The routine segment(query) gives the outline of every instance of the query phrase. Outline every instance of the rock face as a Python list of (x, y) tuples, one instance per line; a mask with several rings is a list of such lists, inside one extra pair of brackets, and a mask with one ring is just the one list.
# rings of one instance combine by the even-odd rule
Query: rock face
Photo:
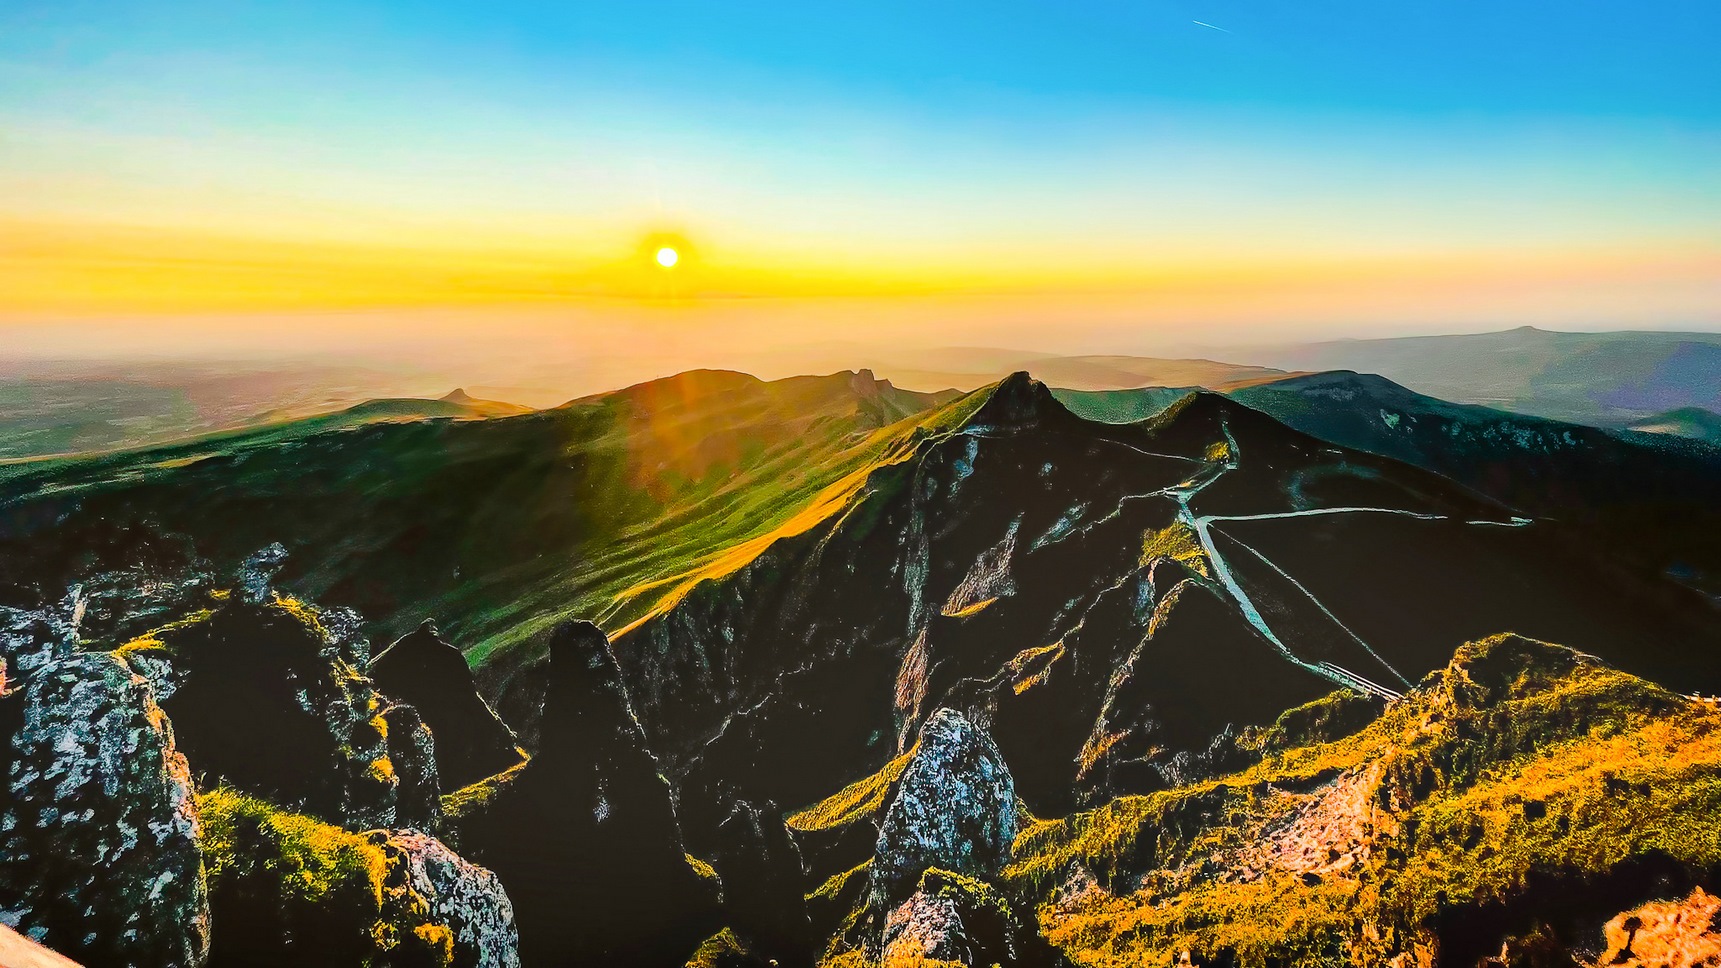
[(428, 731), (412, 716), (390, 711), (387, 699), (346, 660), (352, 645), (323, 626), (320, 609), (273, 592), (266, 601), (253, 604), (239, 595), (126, 644), (120, 653), (156, 668), (156, 676), (173, 690), (162, 702), (175, 725), (182, 748), (206, 783), (222, 782), (353, 829), (434, 825), (437, 818), (435, 767)]
[[(206, 961), (210, 938), (210, 918), (204, 876), (199, 820), (188, 763), (175, 748), (173, 732), (147, 681), (111, 654), (78, 653), (52, 657), (38, 664), (0, 700), (0, 717), (8, 737), (4, 755), (6, 798), (0, 817), (0, 921), (60, 952), (93, 965), (200, 966)], [(55, 622), (43, 617), (35, 627), (53, 632)]]
[(467, 968), (519, 968), (518, 941), (512, 906), (499, 880), (489, 871), (465, 861), (435, 838), (410, 830), (392, 833), (372, 832), (371, 841), (385, 848), (406, 871), (409, 889), (427, 902), (429, 920), (447, 926), (452, 934), (453, 964)]
[(461, 804), (450, 817), (463, 851), (496, 872), (510, 891), (519, 921), (522, 953), (526, 964), (679, 964), (718, 928), (714, 885), (697, 874), (685, 854), (669, 791), (631, 708), (606, 636), (590, 622), (570, 622), (557, 627), (550, 635), (550, 663), (538, 755), (519, 768), (458, 795)]
[(725, 923), (747, 942), (748, 950), (784, 968), (812, 965), (816, 944), (807, 912), (805, 878), (801, 855), (774, 805), (767, 803), (761, 808), (740, 800), (718, 830), (719, 849), (715, 861), (723, 883)]
[(415, 707), (436, 739), (437, 763), (444, 785), (453, 789), (505, 771), (522, 760), (515, 735), (480, 697), (472, 673), (460, 651), (444, 639), (428, 619), (417, 630), (399, 639), (371, 661), (366, 673), (386, 696)]
[(1017, 827), (1015, 788), (1011, 773), (988, 734), (955, 710), (946, 708), (935, 711), (920, 732), (919, 749), (903, 773), (895, 798), (882, 821), (871, 871), (870, 902), (876, 910), (889, 910), (913, 894), (922, 874), (933, 867), (982, 880), (994, 879), (1008, 862)]

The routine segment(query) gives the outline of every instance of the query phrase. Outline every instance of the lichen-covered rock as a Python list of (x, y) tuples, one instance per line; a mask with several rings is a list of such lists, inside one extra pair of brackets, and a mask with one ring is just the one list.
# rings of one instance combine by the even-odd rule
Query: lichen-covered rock
[(417, 630), (399, 639), (371, 661), (366, 673), (389, 698), (414, 706), (436, 738), (438, 768), (445, 783), (451, 788), (463, 786), (507, 770), (523, 759), (515, 735), (497, 716), (479, 694), (472, 673), (460, 651), (444, 639), (428, 619)]
[(71, 654), (77, 647), (79, 622), (84, 608), (84, 600), (80, 588), (74, 586), (57, 606), (39, 609), (18, 609), (0, 606), (0, 684), (20, 681), (55, 658)]
[(389, 852), (393, 861), (405, 868), (409, 889), (427, 902), (429, 921), (446, 926), (452, 932), (453, 964), (462, 968), (519, 968), (517, 931), (512, 906), (500, 881), (494, 874), (465, 860), (437, 839), (413, 830), (393, 832), (375, 831), (367, 835), (371, 842)]
[(172, 718), (181, 748), (201, 775), (353, 829), (435, 825), (438, 808), (428, 789), (436, 770), (428, 738), (415, 735), (423, 726), (405, 722), (391, 739), (387, 699), (343, 657), (344, 645), (323, 626), (321, 609), (272, 592), (266, 602), (252, 603), (237, 594), (123, 645), (119, 653), (150, 668), (153, 679), (174, 684), (162, 704)]
[(904, 771), (895, 796), (881, 826), (871, 870), (871, 902), (876, 910), (890, 910), (911, 895), (923, 872), (934, 867), (981, 879), (996, 878), (1008, 861), (1017, 826), (1015, 788), (1011, 773), (988, 734), (955, 710), (946, 708), (935, 711), (921, 730), (917, 752)]
[(280, 542), (276, 542), (248, 556), (238, 568), (236, 576), (237, 584), (236, 592), (241, 600), (253, 604), (260, 604), (268, 601), (271, 596), (274, 577), (284, 565), (289, 553)]
[(210, 919), (199, 836), (199, 819), (188, 762), (175, 748), (173, 732), (147, 681), (110, 653), (75, 653), (46, 660), (0, 700), (0, 721), (5, 725), (5, 802), (0, 811), (0, 921), (62, 953), (94, 965), (197, 966), (204, 964), (209, 946)]
[(950, 963), (973, 966), (1045, 964), (1051, 954), (1001, 892), (980, 881), (934, 868), (924, 873), (913, 895), (886, 915), (880, 944), (882, 964), (891, 968), (910, 968), (929, 963)]
[(369, 966), (373, 968), (518, 968), (519, 962), (511, 903), (496, 875), (461, 858), (439, 841), (415, 830), (351, 832), (223, 787), (202, 796), (214, 931), (210, 968), (255, 968), (259, 966)]
[(550, 663), (538, 755), (508, 773), (450, 796), (450, 820), (462, 852), (495, 871), (509, 889), (519, 923), (523, 960), (530, 965), (585, 964), (681, 965), (719, 927), (715, 884), (697, 874), (685, 853), (670, 792), (634, 715), (606, 636), (591, 623), (571, 622), (557, 627), (550, 636)]

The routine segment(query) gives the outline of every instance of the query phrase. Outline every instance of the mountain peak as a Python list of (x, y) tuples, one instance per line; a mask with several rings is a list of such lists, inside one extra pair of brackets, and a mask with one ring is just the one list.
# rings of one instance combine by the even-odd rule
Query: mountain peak
[(975, 413), (969, 422), (971, 426), (1000, 427), (1023, 427), (1037, 424), (1045, 420), (1063, 417), (1073, 418), (1073, 414), (1055, 399), (1046, 385), (1035, 379), (1026, 371), (1017, 371), (999, 382), (992, 390), (987, 400)]
[(458, 387), (439, 399), (443, 401), (454, 403), (468, 403), (473, 402), (475, 398), (471, 397), (463, 388)]

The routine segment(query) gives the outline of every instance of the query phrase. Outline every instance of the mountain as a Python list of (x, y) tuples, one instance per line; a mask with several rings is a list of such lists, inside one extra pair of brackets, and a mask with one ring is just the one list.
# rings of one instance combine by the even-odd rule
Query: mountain
[[(720, 787), (781, 804), (810, 804), (904, 755), (924, 718), (940, 706), (978, 711), (1014, 771), (1016, 794), (1038, 815), (1131, 792), (1149, 792), (1224, 761), (1227, 729), (1269, 725), (1280, 712), (1341, 686), (1390, 700), (1442, 664), (1461, 643), (1505, 629), (1572, 644), (1681, 689), (1714, 689), (1721, 677), (1708, 645), (1721, 631), (1721, 615), (1698, 594), (1618, 562), (1579, 528), (1521, 517), (1499, 503), (1422, 469), (1318, 441), (1224, 396), (1196, 392), (1145, 424), (1109, 425), (1082, 420), (1060, 405), (1043, 385), (1020, 373), (999, 385), (965, 418), (921, 439), (910, 456), (874, 467), (863, 487), (804, 531), (665, 589), (648, 614), (615, 630), (616, 652), (646, 729), (685, 805), (711, 801)], [(855, 842), (817, 847), (833, 866), (859, 862)], [(691, 845), (710, 819), (688, 814)]]
[[(1341, 371), (1298, 376), (1232, 389), (1226, 395), (1318, 439), (1402, 461), (1442, 475), (1528, 515), (1580, 523), (1600, 534), (1615, 553), (1656, 569), (1667, 569), (1714, 592), (1721, 586), (1721, 504), (1721, 450), (1681, 438), (1606, 430), (1472, 405), (1454, 404), (1411, 391), (1380, 376)], [(1128, 422), (1158, 413), (1178, 391), (1151, 388), (1108, 392), (1056, 391), (1060, 401), (1090, 418)]]
[(1486, 334), (1335, 341), (1242, 354), (1273, 366), (1302, 371), (1351, 370), (1378, 374), (1422, 393), (1455, 402), (1485, 405), (1520, 413), (1601, 426), (1622, 426), (1677, 407), (1721, 408), (1721, 333), (1645, 332), (1561, 333), (1527, 327)]
[[(1308, 434), (1235, 397), (1196, 389), (1129, 423), (1086, 420), (1025, 372), (962, 396), (909, 394), (863, 371), (766, 383), (738, 373), (697, 371), (531, 413), (478, 420), (416, 418), (33, 466), (0, 482), (1, 606), (0, 910), (30, 936), (96, 964), (297, 964), (535, 968), (574, 963), (723, 966), (1227, 964), (1656, 964), (1720, 948), (1719, 727), (1721, 608), (1612, 544), (1612, 535), (1549, 502), (1531, 511), (1427, 468)], [(1315, 421), (1460, 475), (1484, 467), (1603, 481), (1614, 458), (1654, 474), (1664, 440), (1606, 434), (1535, 464), (1562, 427), (1425, 400), (1374, 378), (1330, 373), (1278, 381), (1261, 403)], [(1642, 518), (1657, 542), (1689, 522)]]
[(376, 400), (342, 413), (148, 450), (0, 466), (0, 584), (49, 590), (99, 563), (105, 550), (128, 562), (146, 551), (170, 565), (191, 555), (225, 567), (278, 540), (289, 550), (286, 579), (308, 596), (360, 609), (387, 635), (405, 634), (429, 614), (475, 658), (525, 642), (554, 615), (610, 613), (611, 601), (631, 587), (663, 578), (790, 523), (801, 508), (914, 430), (903, 419), (947, 398), (900, 390), (865, 371), (766, 383), (738, 372), (696, 371), (535, 412), (476, 420), (469, 401)]
[(949, 348), (924, 352), (908, 359), (879, 364), (880, 370), (902, 385), (928, 388), (949, 387), (971, 390), (990, 384), (1015, 371), (1030, 371), (1049, 386), (1081, 390), (1104, 390), (1159, 386), (1184, 386), (1217, 389), (1280, 378), (1286, 372), (1272, 368), (1199, 359), (1168, 359), (1120, 355), (1063, 356), (984, 348)]
[(481, 417), (512, 416), (532, 412), (533, 408), (517, 404), (474, 398), (467, 393), (464, 388), (457, 388), (439, 399), (443, 402), (454, 404), (463, 408), (468, 415)]
[(1664, 434), (1700, 440), (1715, 444), (1721, 444), (1721, 414), (1699, 407), (1681, 407), (1629, 424), (1629, 429), (1643, 433)]

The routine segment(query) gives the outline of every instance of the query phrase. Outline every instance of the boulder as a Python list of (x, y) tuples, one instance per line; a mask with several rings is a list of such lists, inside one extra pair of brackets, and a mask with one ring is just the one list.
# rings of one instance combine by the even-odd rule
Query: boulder
[(512, 905), (498, 878), (491, 872), (466, 861), (435, 838), (413, 830), (393, 832), (376, 831), (369, 834), (370, 841), (386, 850), (394, 863), (404, 867), (408, 889), (426, 902), (428, 920), (447, 927), (452, 935), (453, 965), (463, 968), (519, 968), (517, 932)]
[(74, 652), (44, 660), (0, 699), (0, 717), (7, 737), (4, 753), (6, 796), (0, 811), (0, 920), (31, 939), (88, 964), (161, 968), (204, 965), (209, 948), (210, 914), (205, 885), (198, 813), (188, 761), (175, 748), (173, 732), (147, 681), (112, 654)]
[(549, 639), (550, 660), (538, 755), (507, 773), (452, 795), (450, 821), (462, 851), (494, 871), (509, 888), (519, 922), (522, 955), (527, 964), (681, 964), (720, 927), (714, 879), (701, 876), (685, 853), (670, 792), (632, 709), (606, 636), (590, 622), (569, 622), (554, 628)]
[(934, 712), (921, 729), (917, 751), (905, 769), (893, 801), (882, 822), (871, 867), (870, 904), (876, 911), (890, 911), (913, 894), (922, 874), (933, 867), (985, 881), (996, 877), (1007, 863), (1017, 828), (1016, 797), (1012, 775), (987, 732), (953, 709), (942, 708)]
[(442, 779), (451, 788), (463, 786), (507, 770), (523, 759), (516, 737), (479, 694), (471, 671), (459, 650), (445, 640), (428, 619), (417, 630), (400, 638), (371, 661), (366, 673), (386, 696), (415, 707), (436, 739), (437, 763)]

